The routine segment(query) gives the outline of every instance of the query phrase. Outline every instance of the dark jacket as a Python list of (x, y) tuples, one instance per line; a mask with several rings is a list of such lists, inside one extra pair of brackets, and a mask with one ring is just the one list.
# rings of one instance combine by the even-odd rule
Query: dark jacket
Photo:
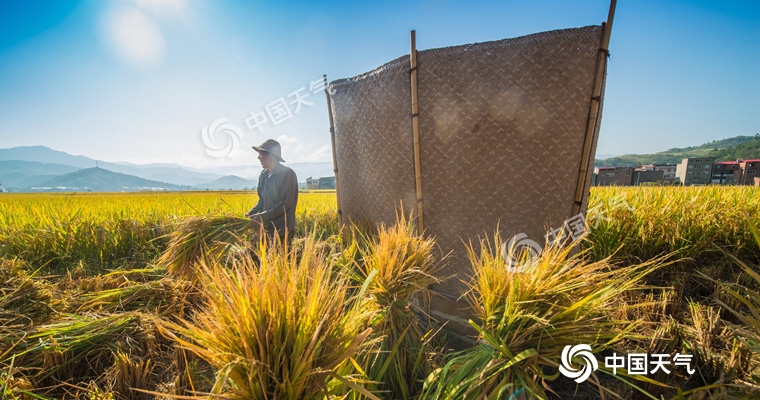
[(249, 211), (249, 215), (259, 214), (269, 235), (275, 232), (283, 239), (287, 228), (290, 238), (294, 234), (296, 225), (296, 218), (295, 214), (298, 197), (298, 184), (295, 171), (281, 164), (277, 164), (270, 177), (268, 169), (264, 169), (259, 176), (257, 189), (258, 195), (258, 203)]

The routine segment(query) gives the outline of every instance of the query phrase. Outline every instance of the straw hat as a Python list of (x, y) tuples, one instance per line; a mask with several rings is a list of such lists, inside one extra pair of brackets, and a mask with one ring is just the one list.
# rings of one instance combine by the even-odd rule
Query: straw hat
[(259, 152), (265, 152), (273, 154), (279, 162), (286, 162), (281, 156), (281, 148), (280, 143), (272, 139), (268, 139), (259, 146), (252, 146), (252, 148)]

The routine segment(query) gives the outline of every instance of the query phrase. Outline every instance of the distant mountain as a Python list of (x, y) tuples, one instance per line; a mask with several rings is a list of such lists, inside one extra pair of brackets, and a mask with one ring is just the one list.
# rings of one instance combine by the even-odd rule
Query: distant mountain
[(604, 153), (596, 153), (594, 158), (601, 159), (611, 158), (615, 157), (620, 156), (620, 154)]
[(721, 161), (734, 161), (740, 158), (743, 159), (760, 159), (760, 137), (758, 137), (754, 140), (748, 141), (735, 146), (734, 147), (721, 149), (710, 153), (710, 155), (716, 157), (716, 160)]
[[(595, 160), (595, 166), (636, 166), (644, 164), (658, 163), (662, 164), (667, 163), (680, 163), (684, 158), (691, 157), (700, 157), (717, 154), (722, 150), (734, 148), (744, 143), (752, 141), (755, 139), (760, 140), (757, 136), (739, 136), (721, 140), (717, 140), (697, 146), (681, 148), (674, 148), (653, 154), (642, 154), (626, 155), (598, 160)], [(730, 155), (727, 151), (726, 155)]]
[(208, 183), (194, 186), (195, 189), (206, 190), (236, 190), (255, 189), (257, 185), (257, 180), (249, 180), (233, 175), (229, 175)]
[[(205, 168), (196, 168), (164, 163), (159, 163), (140, 165), (122, 162), (116, 163), (97, 160), (82, 156), (75, 156), (62, 151), (54, 150), (44, 146), (23, 146), (0, 150), (0, 162), (10, 162), (0, 166), (0, 184), (9, 189), (20, 189), (42, 184), (56, 177), (82, 169), (90, 169), (96, 166), (111, 172), (130, 175), (152, 181), (163, 182), (174, 185), (217, 190), (231, 188), (249, 188), (255, 186), (255, 181), (261, 171), (261, 167), (256, 160), (246, 165)], [(308, 163), (285, 163), (296, 172), (299, 182), (305, 182), (308, 177), (321, 177), (334, 176), (332, 162), (312, 162)], [(222, 179), (232, 175), (246, 182), (241, 182), (232, 178)]]
[(56, 174), (62, 171), (65, 173), (73, 172), (82, 168), (69, 165), (46, 163), (13, 160), (11, 161), (0, 161), (0, 166), (2, 173), (26, 173), (30, 175), (35, 175)]
[[(80, 168), (91, 168), (97, 166), (110, 171), (131, 175), (150, 180), (154, 180), (179, 185), (195, 185), (209, 182), (222, 177), (222, 174), (193, 171), (174, 164), (155, 164), (141, 165), (114, 163), (97, 160), (82, 156), (74, 156), (65, 152), (55, 150), (42, 146), (23, 146), (6, 149), (0, 149), (0, 161), (7, 161), (11, 160), (64, 165)], [(61, 175), (70, 172), (70, 170), (61, 170), (50, 174)]]
[(0, 149), (0, 161), (8, 161), (13, 160), (35, 162), (57, 164), (72, 166), (80, 168), (86, 168), (95, 167), (95, 160), (82, 156), (74, 156), (64, 152), (51, 149), (44, 146), (22, 146), (5, 149)]
[(89, 168), (76, 171), (41, 182), (29, 188), (33, 191), (107, 191), (111, 192), (126, 191), (157, 190), (184, 190), (191, 189), (187, 186), (182, 186), (144, 179), (138, 177), (110, 171), (102, 168)]
[(68, 165), (31, 162), (14, 160), (12, 161), (0, 161), (0, 184), (7, 189), (11, 190), (30, 186), (53, 178), (58, 175), (73, 172), (79, 170), (80, 168)]
[(177, 165), (169, 167), (163, 166), (134, 166), (108, 163), (107, 168), (115, 172), (119, 172), (136, 176), (147, 179), (161, 181), (179, 185), (186, 185), (191, 186), (218, 179), (223, 175), (212, 173), (207, 173), (191, 171)]

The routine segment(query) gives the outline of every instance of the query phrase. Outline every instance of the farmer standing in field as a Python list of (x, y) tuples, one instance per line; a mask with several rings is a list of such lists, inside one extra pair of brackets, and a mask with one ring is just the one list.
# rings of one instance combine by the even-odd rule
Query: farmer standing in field
[(252, 146), (258, 153), (258, 158), (263, 169), (259, 177), (257, 189), (258, 195), (258, 203), (245, 215), (253, 220), (255, 226), (263, 226), (268, 238), (271, 239), (277, 236), (283, 244), (292, 242), (296, 224), (296, 218), (295, 214), (298, 198), (298, 189), (297, 176), (293, 170), (281, 164), (284, 160), (281, 156), (281, 145), (273, 139), (268, 139), (259, 146)]

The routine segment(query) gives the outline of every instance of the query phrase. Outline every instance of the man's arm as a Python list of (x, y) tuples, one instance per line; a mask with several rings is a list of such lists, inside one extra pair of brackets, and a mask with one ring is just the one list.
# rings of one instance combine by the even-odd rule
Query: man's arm
[(244, 215), (249, 217), (260, 212), (262, 207), (261, 204), (261, 197), (259, 197), (259, 199), (256, 205), (248, 212)]

